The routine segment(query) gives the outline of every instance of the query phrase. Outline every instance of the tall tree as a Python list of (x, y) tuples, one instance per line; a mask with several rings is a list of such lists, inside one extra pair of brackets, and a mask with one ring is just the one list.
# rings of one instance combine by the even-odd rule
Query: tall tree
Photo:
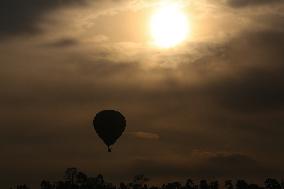
[(200, 183), (199, 188), (202, 189), (209, 189), (209, 186), (206, 180), (201, 180)]
[(234, 187), (232, 183), (232, 180), (226, 180), (225, 183), (225, 189), (233, 189)]
[(211, 189), (219, 189), (219, 183), (216, 179), (215, 181), (211, 181), (209, 187)]
[(236, 189), (248, 189), (249, 186), (247, 182), (243, 180), (237, 180), (236, 185)]
[(71, 183), (71, 185), (73, 185), (78, 171), (77, 172), (77, 168), (67, 168), (65, 172), (65, 176), (64, 176), (67, 181)]
[(187, 185), (185, 185), (187, 189), (194, 189), (194, 183), (191, 179), (187, 179), (186, 184)]

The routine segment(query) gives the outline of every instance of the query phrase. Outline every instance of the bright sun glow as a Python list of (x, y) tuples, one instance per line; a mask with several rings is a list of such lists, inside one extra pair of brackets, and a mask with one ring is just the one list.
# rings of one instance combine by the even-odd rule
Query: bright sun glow
[(161, 6), (152, 17), (150, 26), (151, 28), (151, 34), (153, 38), (156, 45), (162, 48), (169, 48), (177, 45), (184, 41), (187, 37), (189, 32), (189, 23), (187, 17), (187, 16), (182, 10), (180, 5), (178, 4), (170, 4), (172, 3)]

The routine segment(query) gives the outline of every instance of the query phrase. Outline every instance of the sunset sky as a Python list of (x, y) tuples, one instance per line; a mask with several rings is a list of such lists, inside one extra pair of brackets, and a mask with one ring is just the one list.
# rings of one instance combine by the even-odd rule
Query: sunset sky
[[(0, 125), (1, 129), (0, 136), (0, 188), (6, 188), (12, 184), (25, 183), (37, 187), (42, 179), (60, 180), (66, 167), (76, 167), (90, 175), (103, 174), (105, 179), (113, 182), (130, 180), (135, 174), (142, 173), (151, 178), (153, 182), (180, 180), (187, 178), (245, 178), (257, 181), (269, 176), (277, 178), (284, 175), (284, 139), (284, 0), (279, 0), (89, 0), (0, 0)], [(122, 112), (127, 120), (127, 126), (123, 135), (113, 147), (113, 153), (108, 153), (105, 146), (96, 134), (92, 126), (92, 121), (96, 113), (105, 109), (113, 109)]]

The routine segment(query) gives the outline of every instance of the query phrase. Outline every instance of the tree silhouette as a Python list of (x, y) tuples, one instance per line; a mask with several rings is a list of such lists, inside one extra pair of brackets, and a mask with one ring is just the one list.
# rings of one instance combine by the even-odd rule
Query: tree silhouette
[(86, 188), (87, 188), (90, 189), (88, 188), (92, 189), (96, 187), (97, 185), (97, 179), (93, 177), (88, 177), (86, 183)]
[(96, 179), (96, 185), (100, 187), (104, 187), (103, 186), (105, 182), (102, 174), (99, 174)]
[(127, 187), (125, 183), (123, 182), (121, 182), (119, 188), (120, 189), (127, 189)]
[(282, 189), (284, 189), (284, 180), (282, 178), (281, 183), (281, 185)]
[(234, 187), (232, 183), (232, 180), (226, 180), (225, 183), (225, 189), (233, 189)]
[(209, 186), (206, 180), (201, 180), (200, 182), (199, 189), (209, 189)]
[(59, 181), (58, 183), (57, 181), (56, 188), (57, 189), (65, 189), (66, 187), (64, 182), (63, 181)]
[(40, 187), (41, 185), (41, 189), (53, 189), (54, 188), (54, 184), (53, 186), (49, 181), (44, 180), (42, 181)]
[(16, 189), (28, 189), (30, 188), (26, 185), (24, 184), (22, 185), (18, 185), (17, 184)]
[(165, 186), (166, 189), (180, 189), (181, 188), (181, 184), (178, 182), (171, 182), (173, 183), (169, 183), (166, 185)]
[(65, 176), (64, 176), (66, 180), (66, 181), (71, 183), (71, 185), (73, 185), (78, 171), (77, 172), (77, 168), (67, 168), (65, 172)]
[(209, 188), (212, 189), (219, 189), (219, 182), (217, 181), (211, 181), (209, 185)]
[(269, 178), (265, 180), (264, 184), (266, 189), (281, 189), (281, 185), (280, 184), (276, 179)]
[(185, 185), (187, 189), (194, 189), (194, 183), (191, 179), (187, 179), (186, 184), (187, 185)]
[(243, 180), (237, 180), (236, 185), (236, 189), (248, 189), (249, 187), (248, 183)]
[(260, 187), (256, 184), (249, 184), (248, 188), (251, 189), (260, 189)]
[(79, 186), (79, 188), (83, 188), (87, 181), (87, 175), (81, 172), (78, 172), (76, 175), (76, 182)]
[(140, 189), (145, 186), (143, 185), (150, 180), (142, 174), (137, 174), (139, 175), (135, 175), (133, 179), (132, 183), (130, 183), (130, 186), (134, 187), (132, 188), (135, 189)]
[[(180, 182), (173, 182), (162, 184), (162, 186), (148, 186), (147, 183), (150, 180), (144, 174), (135, 175), (132, 181), (128, 183), (121, 182), (118, 187), (110, 182), (105, 181), (103, 175), (99, 174), (95, 177), (90, 177), (76, 168), (67, 168), (64, 174), (64, 180), (59, 181), (55, 182), (51, 182), (46, 180), (42, 180), (40, 184), (40, 189), (219, 189), (219, 182), (216, 180), (210, 181), (208, 185), (208, 180), (200, 180), (199, 185), (195, 185), (191, 179), (187, 179), (182, 185)], [(284, 182), (279, 183), (276, 179), (269, 178), (264, 181), (264, 187), (260, 186), (256, 184), (249, 184), (244, 180), (237, 180), (235, 185), (235, 189), (283, 189)], [(224, 184), (224, 189), (234, 189), (234, 187), (231, 180), (226, 180)], [(21, 185), (17, 185), (14, 187), (9, 188), (11, 189), (30, 189), (27, 185), (23, 184)]]

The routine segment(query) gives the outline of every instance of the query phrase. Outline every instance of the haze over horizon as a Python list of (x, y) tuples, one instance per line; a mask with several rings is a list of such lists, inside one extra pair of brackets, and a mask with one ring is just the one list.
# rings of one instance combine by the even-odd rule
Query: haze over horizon
[[(185, 30), (179, 39), (176, 35), (168, 41), (158, 35), (153, 35), (153, 31), (172, 35), (175, 31), (161, 30), (160, 20), (150, 23), (156, 15), (164, 15), (166, 9), (161, 9), (161, 2), (170, 5), (174, 1), (148, 0), (1, 0), (0, 5), (0, 123), (1, 131), (0, 135), (1, 157), (0, 187), (6, 188), (14, 183), (26, 183), (30, 185), (36, 185), (47, 176), (54, 180), (61, 178), (63, 170), (68, 167), (76, 167), (90, 174), (102, 173), (109, 181), (128, 180), (138, 173), (142, 173), (154, 180), (161, 181), (174, 179), (195, 178), (232, 178), (239, 177), (262, 181), (267, 176), (279, 178), (284, 175), (284, 154), (283, 150), (284, 116), (284, 0), (177, 0), (182, 9), (173, 9), (178, 19), (185, 18), (178, 26)], [(92, 121), (96, 113), (107, 108), (121, 111), (127, 120), (127, 126), (123, 135), (114, 146), (111, 154), (107, 153), (105, 147), (92, 128)]]

